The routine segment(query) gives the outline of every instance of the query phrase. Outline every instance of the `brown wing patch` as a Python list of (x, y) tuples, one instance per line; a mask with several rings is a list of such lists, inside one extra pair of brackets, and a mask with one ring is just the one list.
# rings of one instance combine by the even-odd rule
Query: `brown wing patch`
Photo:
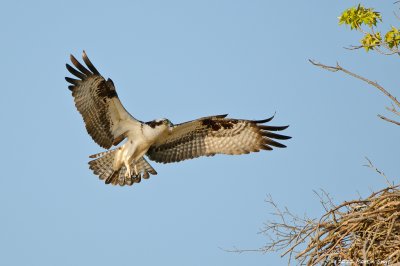
[(105, 99), (109, 98), (118, 97), (117, 93), (111, 80), (109, 78), (107, 81), (103, 80), (98, 86), (97, 91), (97, 95), (105, 100)]
[(225, 129), (229, 129), (233, 128), (234, 125), (238, 123), (238, 120), (234, 119), (229, 120), (227, 119), (220, 119), (218, 120), (210, 118), (206, 118), (201, 121), (202, 125), (206, 127), (215, 131), (217, 131), (222, 128)]

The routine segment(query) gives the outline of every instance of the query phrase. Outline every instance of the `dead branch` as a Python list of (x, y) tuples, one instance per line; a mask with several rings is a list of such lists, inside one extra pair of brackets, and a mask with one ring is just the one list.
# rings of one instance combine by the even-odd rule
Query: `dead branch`
[(377, 116), (382, 119), (386, 121), (400, 126), (400, 122), (396, 121), (392, 119), (390, 119), (384, 116), (378, 114)]
[[(320, 67), (326, 70), (333, 72), (338, 72), (340, 71), (365, 82), (371, 85), (379, 90), (383, 93), (393, 102), (391, 108), (387, 107), (386, 109), (398, 116), (400, 116), (400, 112), (396, 109), (395, 105), (399, 108), (400, 108), (400, 104), (399, 100), (390, 93), (383, 87), (376, 82), (370, 80), (352, 72), (344, 68), (337, 63), (336, 66), (330, 66), (322, 64), (312, 60), (309, 60), (309, 62), (316, 66)], [(378, 117), (388, 122), (398, 125), (400, 125), (400, 122), (388, 118), (382, 115), (378, 115)]]

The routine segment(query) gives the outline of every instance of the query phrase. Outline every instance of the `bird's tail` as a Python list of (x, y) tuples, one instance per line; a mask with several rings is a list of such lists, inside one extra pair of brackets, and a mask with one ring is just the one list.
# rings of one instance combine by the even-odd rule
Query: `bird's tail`
[[(129, 185), (133, 185), (133, 183), (139, 183), (141, 180), (141, 178), (147, 179), (151, 176), (149, 174), (156, 175), (157, 173), (151, 165), (146, 161), (144, 157), (140, 158), (136, 163), (137, 175), (133, 175), (129, 177), (125, 177), (126, 168), (123, 164), (119, 170), (113, 170), (113, 165), (115, 154), (118, 149), (114, 149), (103, 152), (89, 156), (91, 158), (96, 158), (93, 160), (89, 161), (89, 167), (95, 175), (98, 175), (101, 180), (105, 180), (105, 184), (111, 184), (115, 185), (119, 184), (120, 186)], [(134, 169), (134, 162), (131, 163), (131, 169)]]

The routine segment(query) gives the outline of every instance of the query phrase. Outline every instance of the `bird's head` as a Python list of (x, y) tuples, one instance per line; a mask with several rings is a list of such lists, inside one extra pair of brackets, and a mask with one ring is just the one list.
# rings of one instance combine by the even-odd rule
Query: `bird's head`
[(162, 119), (158, 119), (150, 121), (145, 123), (148, 127), (144, 130), (144, 134), (148, 136), (149, 139), (152, 139), (157, 137), (170, 131), (173, 125), (170, 120), (164, 118)]
[(172, 122), (168, 119), (164, 118), (160, 119), (158, 119), (150, 121), (145, 123), (146, 124), (153, 129), (162, 130), (163, 132), (163, 130), (171, 128), (173, 126)]

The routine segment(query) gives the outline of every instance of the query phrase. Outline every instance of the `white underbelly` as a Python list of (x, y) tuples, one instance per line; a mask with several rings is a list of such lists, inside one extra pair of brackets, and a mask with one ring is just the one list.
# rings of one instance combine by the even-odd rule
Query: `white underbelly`
[(145, 141), (135, 140), (131, 140), (127, 139), (129, 140), (121, 146), (116, 153), (113, 164), (113, 170), (116, 170), (115, 171), (120, 169), (124, 163), (130, 165), (132, 161), (136, 161), (138, 160), (146, 153), (150, 146), (150, 144)]

